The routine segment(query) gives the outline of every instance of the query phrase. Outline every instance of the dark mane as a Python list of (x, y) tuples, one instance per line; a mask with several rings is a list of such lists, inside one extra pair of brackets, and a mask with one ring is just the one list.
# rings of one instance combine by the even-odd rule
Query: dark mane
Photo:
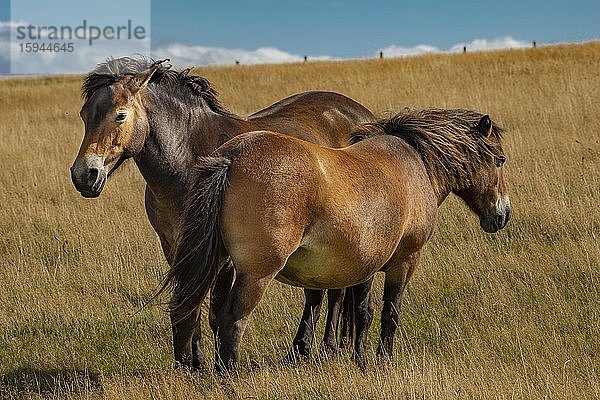
[(350, 137), (351, 143), (356, 143), (369, 137), (384, 134), (392, 135), (403, 139), (419, 153), (430, 175), (435, 174), (440, 183), (448, 183), (455, 187), (460, 188), (468, 186), (477, 166), (485, 162), (492, 162), (494, 157), (499, 156), (498, 143), (502, 137), (503, 129), (492, 121), (492, 131), (490, 137), (485, 137), (477, 132), (476, 128), (479, 121), (484, 115), (474, 111), (462, 109), (433, 109), (407, 110), (396, 115), (392, 118), (364, 125)]
[(137, 57), (108, 58), (106, 62), (100, 64), (84, 78), (82, 86), (82, 96), (85, 102), (99, 89), (111, 85), (127, 76), (131, 76), (154, 67), (158, 67), (148, 84), (154, 83), (169, 90), (169, 93), (195, 96), (203, 99), (211, 110), (222, 115), (235, 116), (220, 103), (217, 97), (217, 93), (206, 78), (189, 74), (190, 68), (180, 71), (172, 70), (168, 60), (156, 61), (150, 57), (141, 56)]

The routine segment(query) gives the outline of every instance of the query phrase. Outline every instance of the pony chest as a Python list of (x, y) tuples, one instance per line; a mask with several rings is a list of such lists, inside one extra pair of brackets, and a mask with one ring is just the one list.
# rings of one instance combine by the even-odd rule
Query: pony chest
[(147, 191), (145, 201), (145, 205), (147, 216), (151, 225), (160, 238), (172, 246), (174, 244), (176, 229), (178, 225), (179, 218), (178, 208), (174, 202), (170, 200), (159, 200)]

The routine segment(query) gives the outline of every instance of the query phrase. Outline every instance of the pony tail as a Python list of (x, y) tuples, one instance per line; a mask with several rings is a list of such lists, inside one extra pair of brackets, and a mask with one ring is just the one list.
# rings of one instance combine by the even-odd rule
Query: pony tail
[(224, 194), (228, 186), (227, 174), (231, 161), (223, 157), (201, 157), (193, 172), (191, 186), (184, 202), (184, 209), (173, 251), (172, 265), (157, 295), (165, 291), (168, 287), (173, 286), (173, 295), (169, 305), (169, 311), (176, 314), (179, 320), (186, 318), (198, 308), (206, 296), (220, 269), (223, 250), (220, 225)]

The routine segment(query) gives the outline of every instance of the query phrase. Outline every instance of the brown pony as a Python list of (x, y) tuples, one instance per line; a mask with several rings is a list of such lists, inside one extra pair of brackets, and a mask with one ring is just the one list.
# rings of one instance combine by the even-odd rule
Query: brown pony
[[(189, 75), (189, 70), (175, 71), (165, 62), (155, 62), (151, 59), (126, 57), (108, 60), (86, 76), (82, 89), (85, 102), (80, 113), (85, 126), (85, 134), (78, 154), (71, 168), (71, 175), (74, 186), (85, 197), (96, 197), (100, 195), (109, 177), (125, 160), (132, 158), (146, 181), (145, 202), (148, 219), (158, 235), (167, 261), (171, 264), (171, 255), (184, 198), (188, 191), (191, 171), (199, 156), (207, 155), (229, 139), (244, 132), (266, 129), (292, 135), (317, 144), (334, 147), (349, 145), (350, 133), (362, 123), (375, 120), (372, 113), (354, 100), (337, 93), (318, 91), (300, 93), (284, 99), (246, 118), (234, 115), (221, 105), (213, 88), (204, 77)], [(306, 354), (310, 351), (314, 328), (323, 292), (307, 290), (306, 305), (293, 348)], [(329, 312), (324, 344), (333, 349), (337, 348), (336, 334), (341, 291), (330, 292)], [(233, 271), (230, 267), (222, 269), (211, 300), (213, 304), (219, 304), (218, 293), (228, 292), (233, 280)], [(194, 336), (193, 365), (198, 368), (202, 367), (203, 361), (198, 327)]]
[(196, 321), (195, 311), (204, 298), (228, 256), (233, 260), (236, 278), (216, 316), (216, 363), (219, 370), (235, 368), (239, 362), (239, 345), (250, 313), (255, 308), (272, 279), (304, 288), (341, 288), (367, 282), (363, 297), (356, 300), (356, 334), (354, 356), (360, 367), (365, 367), (365, 337), (373, 315), (372, 299), (368, 290), (374, 273), (381, 270), (386, 273), (382, 326), (378, 355), (390, 355), (403, 291), (435, 226), (438, 207), (450, 193), (455, 193), (478, 215), (484, 232), (496, 232), (506, 225), (510, 216), (510, 205), (501, 168), (506, 159), (501, 146), (501, 129), (485, 115), (470, 111), (431, 109), (402, 113), (386, 121), (368, 125), (354, 137), (355, 144), (343, 149), (331, 149), (273, 132), (251, 132), (234, 138), (215, 151), (212, 156), (202, 158), (196, 168), (186, 201), (172, 265), (161, 291), (174, 284), (170, 306), (176, 362), (190, 365), (192, 328)]

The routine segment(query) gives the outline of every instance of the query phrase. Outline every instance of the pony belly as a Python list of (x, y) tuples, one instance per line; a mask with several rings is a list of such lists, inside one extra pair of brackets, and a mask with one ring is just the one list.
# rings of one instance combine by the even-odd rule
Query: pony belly
[(357, 265), (356, 261), (342, 255), (329, 251), (316, 252), (302, 247), (300, 247), (289, 257), (284, 267), (275, 277), (278, 281), (295, 286), (314, 289), (324, 289), (343, 288), (367, 281), (377, 270), (367, 266)]

